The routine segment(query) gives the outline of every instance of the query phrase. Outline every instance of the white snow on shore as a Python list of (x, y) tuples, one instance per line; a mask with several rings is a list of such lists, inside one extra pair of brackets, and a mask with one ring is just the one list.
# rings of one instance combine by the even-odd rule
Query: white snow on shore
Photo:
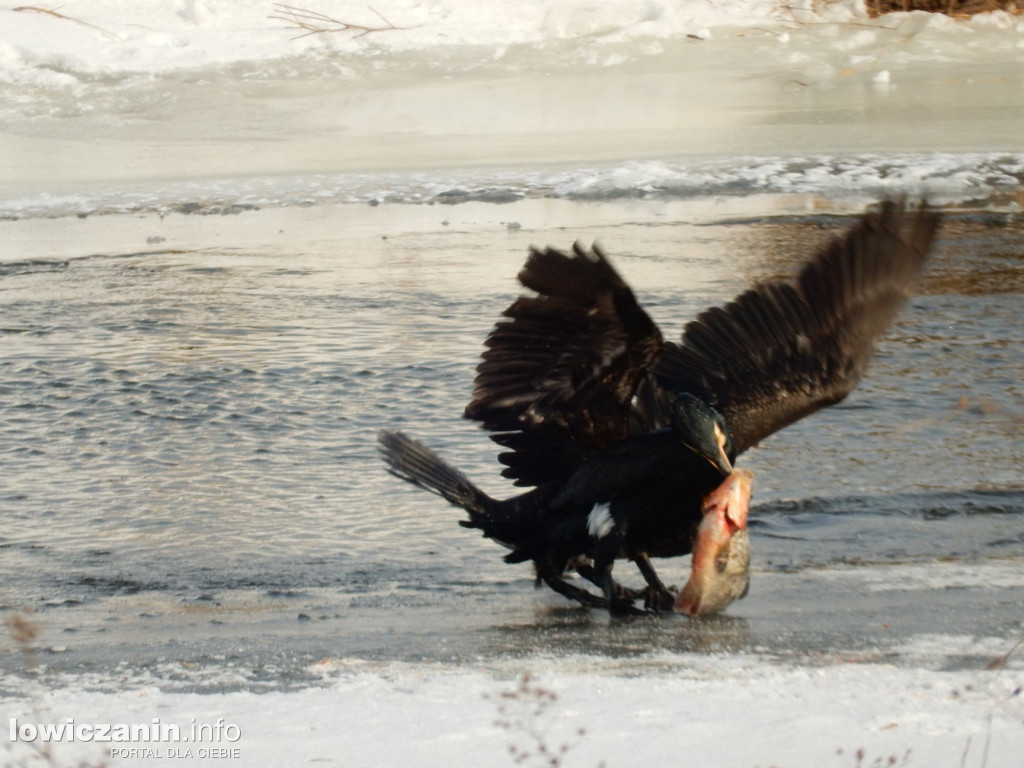
[(234, 0), (71, 0), (51, 14), (36, 6), (0, 10), (0, 216), (7, 218), (156, 212), (331, 203), (506, 202), (527, 197), (600, 200), (639, 196), (668, 199), (755, 194), (788, 194), (870, 198), (895, 192), (952, 201), (1014, 194), (1020, 182), (1019, 86), (1024, 58), (1024, 17), (997, 12), (959, 21), (935, 14), (904, 13), (868, 20), (858, 0), (795, 5), (741, 0), (672, 1), (529, 0), (500, 4), (453, 0), (384, 0), (378, 4), (313, 2), (302, 7), (358, 26), (354, 29), (303, 35), (308, 18), (275, 3)]
[[(854, 56), (874, 56), (873, 47), (891, 42), (879, 34), (897, 29), (899, 56), (924, 55), (942, 61), (1024, 51), (1024, 19), (1003, 13), (986, 14), (964, 22), (924, 13), (897, 14), (878, 20), (868, 20), (860, 1), (774, 3), (761, 0), (644, 0), (526, 0), (500, 4), (457, 0), (379, 0), (373, 4), (321, 2), (299, 3), (294, 16), (287, 5), (243, 0), (69, 0), (51, 13), (42, 12), (50, 6), (24, 6), (0, 10), (0, 82), (61, 86), (71, 84), (84, 75), (107, 76), (119, 73), (158, 73), (216, 65), (352, 53), (373, 59), (381, 54), (487, 46), (490, 57), (501, 59), (510, 46), (536, 46), (571, 41), (601, 46), (632, 42), (636, 55), (658, 55), (662, 42), (731, 36), (753, 27), (771, 28), (779, 41), (781, 54), (797, 64), (806, 57), (806, 31), (827, 22), (849, 25), (850, 34), (827, 33), (837, 47)], [(330, 21), (308, 19), (307, 13), (320, 14), (354, 26), (346, 31)], [(618, 52), (602, 63), (615, 65), (630, 58)], [(881, 85), (889, 83), (888, 75), (875, 79)], [(307, 34), (313, 29), (340, 31)]]
[[(510, 744), (535, 754), (522, 764), (539, 765), (536, 736), (552, 750), (569, 744), (563, 766), (661, 764), (699, 767), (766, 766), (804, 767), (890, 765), (929, 766), (1015, 766), (1024, 750), (1024, 669), (949, 672), (903, 668), (879, 662), (847, 663), (826, 659), (809, 666), (783, 666), (753, 656), (654, 656), (624, 662), (585, 657), (510, 662), (503, 671), (392, 665), (383, 668), (323, 662), (323, 673), (333, 680), (325, 687), (296, 692), (195, 694), (161, 692), (158, 688), (127, 688), (119, 692), (98, 692), (73, 685), (44, 694), (35, 707), (27, 700), (4, 702), (4, 710), (20, 723), (142, 723), (176, 723), (186, 737), (192, 722), (238, 726), (235, 741), (197, 743), (149, 742), (106, 744), (79, 741), (53, 745), (60, 765), (82, 760), (134, 766), (221, 764), (272, 766), (324, 763), (351, 766), (426, 766), (511, 765)], [(239, 750), (235, 760), (201, 759), (199, 749), (212, 746)], [(31, 763), (31, 745), (15, 742), (10, 757)], [(520, 689), (522, 672), (532, 675), (525, 689)]]
[[(520, 45), (579, 38), (602, 38), (608, 41), (669, 38), (706, 33), (711, 26), (748, 25), (786, 16), (776, 5), (755, 0), (728, 0), (722, 3), (609, 0), (526, 0), (514, 3), (482, 3), (469, 0), (384, 0), (366, 5), (359, 3), (298, 3), (299, 10), (323, 14), (358, 27), (345, 33), (302, 35), (307, 31), (296, 26), (286, 5), (242, 0), (144, 0), (128, 3), (111, 0), (72, 0), (59, 7), (60, 16), (28, 10), (5, 12), (0, 39), (0, 76), (13, 77), (16, 71), (37, 70), (37, 75), (60, 79), (62, 70), (108, 73), (118, 71), (163, 71), (228, 62), (281, 58), (328, 49), (355, 51), (404, 51), (436, 47)], [(852, 0), (829, 5), (828, 16), (837, 20), (855, 17)], [(317, 22), (320, 28), (332, 28), (329, 22)]]

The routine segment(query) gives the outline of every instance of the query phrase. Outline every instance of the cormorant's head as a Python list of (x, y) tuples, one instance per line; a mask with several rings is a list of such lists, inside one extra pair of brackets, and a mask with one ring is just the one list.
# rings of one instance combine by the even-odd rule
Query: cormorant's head
[(749, 537), (746, 526), (753, 481), (753, 474), (743, 469), (737, 469), (715, 490), (706, 496), (702, 505), (702, 518), (694, 545), (690, 578), (676, 599), (674, 608), (678, 612), (694, 615), (719, 612), (735, 600), (745, 596), (749, 586), (749, 562), (750, 556)]
[(671, 405), (671, 417), (672, 427), (676, 434), (685, 445), (712, 464), (721, 474), (723, 478), (731, 473), (735, 454), (731, 437), (723, 417), (713, 408), (698, 398), (688, 393), (683, 393), (674, 399)]

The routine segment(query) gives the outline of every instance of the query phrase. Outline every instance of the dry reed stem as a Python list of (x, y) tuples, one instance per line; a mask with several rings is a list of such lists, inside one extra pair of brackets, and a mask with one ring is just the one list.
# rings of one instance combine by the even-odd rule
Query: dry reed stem
[[(550, 741), (551, 718), (546, 714), (548, 709), (558, 701), (558, 694), (536, 683), (530, 673), (524, 673), (514, 690), (502, 692), (495, 696), (485, 694), (485, 698), (496, 702), (498, 714), (495, 725), (507, 731), (514, 737), (525, 739), (527, 746), (520, 746), (514, 738), (508, 745), (507, 750), (514, 763), (519, 764), (531, 763), (548, 768), (559, 768), (564, 765), (565, 755), (586, 736), (586, 730), (580, 727), (575, 730), (576, 740), (555, 744)], [(597, 768), (606, 768), (602, 760)]]
[(275, 11), (269, 18), (288, 22), (291, 27), (305, 31), (291, 39), (298, 39), (316, 34), (332, 33), (358, 30), (358, 34), (354, 35), (353, 39), (375, 32), (395, 31), (401, 29), (393, 24), (377, 10), (371, 6), (366, 6), (388, 26), (379, 27), (350, 23), (316, 12), (280, 3), (274, 3)]
[[(19, 6), (10, 10), (17, 12), (32, 12), (51, 16), (57, 18), (74, 22), (84, 26), (101, 32), (115, 39), (121, 40), (122, 38), (116, 34), (106, 29), (94, 24), (72, 17), (59, 13), (57, 9), (49, 9), (32, 6)], [(61, 8), (61, 5), (56, 8)]]

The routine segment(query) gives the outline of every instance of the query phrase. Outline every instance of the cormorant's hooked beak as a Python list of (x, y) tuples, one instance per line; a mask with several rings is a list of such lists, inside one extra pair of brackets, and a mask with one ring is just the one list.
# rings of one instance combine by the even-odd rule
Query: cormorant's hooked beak
[(702, 510), (703, 515), (693, 552), (690, 578), (677, 598), (674, 607), (675, 611), (694, 615), (718, 612), (745, 595), (749, 586), (749, 537), (746, 528), (754, 475), (746, 469), (737, 469), (732, 472), (721, 485), (704, 499)]

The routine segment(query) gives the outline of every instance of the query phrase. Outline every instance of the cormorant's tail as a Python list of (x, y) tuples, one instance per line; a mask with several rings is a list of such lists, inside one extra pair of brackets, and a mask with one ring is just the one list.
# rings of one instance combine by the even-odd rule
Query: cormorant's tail
[(442, 497), (452, 504), (467, 511), (470, 519), (459, 522), (465, 527), (482, 529), (490, 538), (498, 538), (490, 525), (491, 513), (500, 503), (485, 494), (464, 475), (420, 442), (400, 432), (380, 431), (378, 438), (378, 446), (391, 474)]
[(486, 518), (489, 509), (495, 502), (478, 488), (462, 473), (447, 463), (430, 449), (418, 441), (400, 432), (380, 431), (378, 438), (379, 448), (391, 474), (443, 497), (452, 504), (466, 510), (472, 518)]

